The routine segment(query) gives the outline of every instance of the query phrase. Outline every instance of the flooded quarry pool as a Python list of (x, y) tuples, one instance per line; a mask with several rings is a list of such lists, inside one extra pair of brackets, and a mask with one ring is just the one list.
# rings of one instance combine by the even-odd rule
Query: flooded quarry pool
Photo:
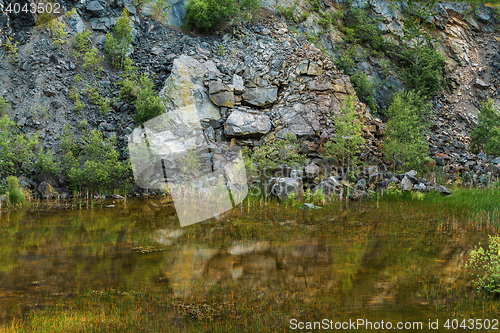
[(357, 330), (386, 332), (401, 322), (401, 331), (415, 331), (421, 322), (423, 332), (429, 330), (429, 325), (438, 323), (440, 332), (447, 330), (444, 325), (456, 319), (458, 331), (482, 331), (460, 327), (463, 320), (479, 318), (493, 320), (498, 316), (498, 299), (477, 291), (463, 267), (471, 249), (488, 242), (488, 235), (496, 234), (490, 220), (471, 217), (465, 208), (454, 208), (426, 200), (388, 200), (327, 204), (322, 209), (304, 210), (297, 205), (258, 200), (244, 201), (241, 205), (219, 218), (182, 228), (177, 221), (173, 205), (161, 198), (97, 203), (93, 208), (72, 208), (47, 212), (16, 212), (0, 216), (0, 331), (11, 332), (125, 332), (286, 332), (295, 330), (314, 331), (320, 326), (333, 330), (349, 323), (342, 331), (354, 331), (352, 322), (358, 322)]

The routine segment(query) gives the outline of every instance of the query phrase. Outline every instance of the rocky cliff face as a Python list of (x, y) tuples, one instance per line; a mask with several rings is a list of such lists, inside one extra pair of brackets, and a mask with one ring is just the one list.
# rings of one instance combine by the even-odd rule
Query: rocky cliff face
[[(92, 32), (93, 43), (102, 50), (106, 32), (114, 25), (124, 6), (133, 18), (134, 50), (131, 56), (141, 72), (155, 73), (155, 87), (167, 106), (167, 111), (184, 110), (183, 106), (194, 104), (207, 142), (232, 141), (242, 146), (255, 146), (292, 134), (298, 138), (300, 152), (309, 158), (309, 169), (324, 168), (327, 164), (322, 156), (324, 143), (333, 134), (332, 129), (344, 98), (354, 91), (349, 77), (337, 69), (325, 52), (335, 55), (343, 45), (341, 32), (334, 26), (326, 32), (317, 22), (319, 17), (313, 12), (308, 19), (291, 29), (284, 19), (275, 15), (276, 3), (263, 0), (263, 11), (258, 22), (241, 26), (231, 26), (220, 35), (194, 36), (175, 28), (180, 26), (186, 1), (165, 2), (164, 12), (168, 26), (153, 19), (154, 13), (150, 4), (137, 8), (129, 0), (60, 2), (66, 11), (75, 6), (76, 14), (63, 16), (64, 29), (72, 35), (87, 29)], [(4, 49), (0, 51), (0, 93), (11, 105), (10, 115), (28, 135), (39, 131), (44, 147), (58, 151), (59, 135), (66, 124), (78, 135), (86, 121), (86, 129), (97, 128), (107, 137), (116, 136), (123, 158), (128, 157), (125, 151), (128, 136), (137, 125), (133, 121), (134, 106), (122, 101), (113, 102), (111, 113), (104, 115), (89, 103), (78, 113), (72, 110), (73, 103), (67, 96), (77, 74), (83, 75), (83, 80), (96, 80), (103, 89), (100, 94), (111, 97), (118, 96), (118, 73), (109, 67), (97, 78), (81, 69), (81, 64), (70, 56), (70, 45), (55, 50), (46, 30), (34, 27), (34, 17), (2, 13), (0, 17), (0, 38), (3, 43), (10, 34), (19, 42), (19, 62), (8, 63)], [(439, 42), (439, 50), (445, 56), (448, 85), (433, 101), (435, 123), (428, 138), (433, 159), (451, 173), (466, 171), (471, 180), (486, 182), (486, 176), (499, 176), (490, 156), (468, 154), (469, 133), (477, 121), (478, 108), (481, 101), (489, 97), (499, 102), (500, 37), (497, 31), (499, 24), (493, 9), (481, 6), (471, 14), (466, 3), (440, 3), (435, 6), (436, 14), (429, 19), (437, 28), (433, 33)], [(358, 101), (358, 111), (365, 123), (364, 136), (366, 141), (360, 157), (369, 166), (360, 177), (361, 183), (347, 185), (363, 192), (372, 184), (375, 188), (387, 186), (392, 178), (395, 182), (407, 181), (421, 189), (432, 187), (431, 183), (414, 175), (394, 175), (386, 171), (380, 150), (385, 128), (381, 116)], [(380, 83), (375, 92), (376, 105), (383, 110), (389, 105), (392, 93), (403, 86), (394, 70), (384, 70), (381, 58), (366, 57), (354, 63), (354, 73), (366, 73), (371, 81)], [(405, 2), (394, 2), (355, 0), (351, 6), (368, 9), (370, 16), (378, 18), (377, 29), (385, 39), (402, 33)], [(318, 173), (304, 179), (304, 185), (312, 188), (328, 181)], [(325, 13), (335, 12), (340, 6), (336, 1), (320, 1)], [(295, 9), (297, 15), (310, 10), (310, 3), (300, 2)], [(10, 1), (0, 0), (0, 9), (4, 10)], [(329, 181), (330, 185), (342, 181), (341, 176)], [(306, 39), (315, 35), (315, 45)], [(189, 112), (180, 117), (189, 118)]]

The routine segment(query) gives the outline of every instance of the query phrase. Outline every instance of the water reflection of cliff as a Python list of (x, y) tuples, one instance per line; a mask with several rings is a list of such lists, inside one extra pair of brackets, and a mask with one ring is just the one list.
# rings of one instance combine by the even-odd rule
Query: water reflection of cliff
[(332, 276), (331, 272), (332, 256), (326, 247), (322, 246), (318, 240), (300, 240), (284, 245), (272, 245), (267, 242), (235, 242), (231, 248), (220, 250), (201, 248), (185, 247), (176, 252), (171, 259), (171, 265), (167, 265), (164, 274), (170, 279), (175, 295), (186, 295), (190, 293), (190, 287), (202, 280), (207, 284), (210, 285), (222, 280), (243, 280), (256, 286), (272, 283), (279, 287), (280, 282), (294, 282), (305, 287), (319, 287), (328, 276)]

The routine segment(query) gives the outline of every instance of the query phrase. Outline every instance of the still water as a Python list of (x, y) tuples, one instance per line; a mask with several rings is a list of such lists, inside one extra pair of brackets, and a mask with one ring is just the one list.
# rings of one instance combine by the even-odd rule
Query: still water
[[(232, 293), (234, 284), (252, 291), (248, 297), (257, 299), (263, 295), (275, 295), (277, 313), (267, 312), (266, 318), (276, 319), (273, 323), (276, 330), (291, 331), (290, 321), (322, 321), (325, 317), (338, 322), (366, 318), (374, 321), (423, 322), (423, 331), (428, 331), (428, 323), (439, 320), (441, 328), (446, 320), (493, 312), (499, 307), (489, 304), (490, 310), (473, 309), (462, 301), (474, 292), (462, 266), (470, 249), (487, 239), (492, 230), (479, 230), (465, 226), (459, 214), (448, 212), (443, 216), (424, 203), (362, 203), (340, 204), (313, 211), (258, 201), (243, 204), (220, 218), (183, 228), (179, 226), (173, 205), (160, 198), (146, 200), (106, 201), (88, 209), (75, 205), (69, 209), (30, 213), (20, 212), (0, 215), (0, 324), (4, 325), (33, 311), (37, 312), (56, 297), (79, 294), (83, 289), (98, 292), (117, 288), (129, 292), (158, 288), (165, 290), (176, 300), (183, 300), (219, 285), (224, 295)], [(285, 301), (296, 305), (280, 305)], [(255, 308), (247, 311), (266, 311)]]

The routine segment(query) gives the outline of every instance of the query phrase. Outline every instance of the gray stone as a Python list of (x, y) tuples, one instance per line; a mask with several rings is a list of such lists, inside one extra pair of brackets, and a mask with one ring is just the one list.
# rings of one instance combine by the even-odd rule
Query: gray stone
[(260, 107), (267, 106), (273, 103), (277, 100), (277, 96), (278, 88), (275, 86), (266, 86), (268, 87), (263, 87), (247, 88), (243, 94), (242, 97), (244, 101), (254, 106)]
[(286, 201), (289, 197), (291, 193), (295, 193), (295, 198), (298, 199), (303, 196), (303, 186), (301, 178), (296, 178), (286, 177), (284, 178), (271, 178), (269, 181), (268, 192), (268, 196), (277, 198), (282, 201)]
[(1, 28), (7, 25), (8, 19), (7, 15), (3, 13), (1, 13), (0, 16), (0, 28)]
[(235, 105), (235, 100), (233, 92), (227, 91), (222, 91), (215, 94), (210, 94), (210, 99), (214, 104), (218, 106), (225, 107), (233, 108)]
[(497, 157), (490, 162), (493, 164), (500, 164), (500, 157)]
[(221, 82), (219, 81), (211, 81), (209, 84), (209, 95), (210, 95), (223, 91), (227, 91), (227, 87)]
[(316, 105), (312, 103), (304, 104), (298, 103), (290, 107), (284, 106), (279, 108), (277, 111), (280, 117), (282, 122), (289, 131), (292, 134), (298, 137), (311, 136), (321, 129), (320, 120), (320, 113)]
[(408, 177), (405, 176), (401, 182), (401, 190), (406, 191), (411, 191), (413, 187), (413, 184)]
[(302, 60), (298, 65), (296, 72), (299, 75), (303, 74), (307, 74), (307, 73), (309, 62), (308, 60)]
[(420, 183), (418, 184), (417, 184), (413, 186), (413, 190), (416, 191), (424, 192), (426, 191), (426, 187), (424, 183)]
[(109, 30), (110, 26), (110, 22), (109, 18), (105, 17), (106, 18), (95, 18), (91, 20), (91, 28), (96, 31), (98, 31), (105, 32)]
[(436, 163), (437, 166), (445, 166), (445, 162), (444, 158), (437, 156), (435, 157), (434, 158), (434, 159)]
[(319, 59), (317, 62), (311, 61), (309, 64), (307, 72), (308, 75), (313, 75), (317, 76), (322, 74), (323, 70), (323, 64)]
[(73, 14), (75, 15), (67, 16), (66, 18), (66, 22), (70, 28), (74, 31), (75, 34), (84, 32), (86, 30), (86, 26), (82, 19), (78, 13)]
[(322, 207), (316, 206), (312, 204), (308, 203), (304, 203), (303, 206), (300, 207), (300, 209), (305, 210), (313, 210), (322, 209)]
[(449, 189), (442, 185), (437, 185), (436, 188), (436, 190), (440, 193), (444, 195), (448, 195), (452, 193), (451, 192)]
[(476, 79), (474, 83), (474, 85), (476, 88), (483, 89), (483, 90), (488, 88), (489, 86), (490, 85), (486, 83), (480, 79)]
[(86, 7), (86, 10), (90, 12), (93, 16), (100, 17), (104, 16), (105, 12), (105, 8), (103, 7), (99, 1), (94, 0), (94, 1), (89, 2)]
[(232, 80), (232, 84), (234, 91), (235, 94), (241, 94), (244, 92), (245, 88), (243, 78), (236, 74), (233, 74)]
[(405, 175), (409, 177), (413, 177), (413, 178), (417, 176), (417, 171), (413, 170), (411, 170), (405, 173)]
[(271, 128), (271, 124), (269, 116), (257, 111), (240, 110), (236, 109), (231, 113), (226, 122), (225, 127), (225, 134), (230, 137), (259, 137), (268, 133)]
[(493, 23), (492, 15), (491, 13), (491, 9), (483, 5), (479, 5), (481, 6), (478, 6), (475, 12), (476, 15), (479, 21), (485, 24), (488, 24)]

